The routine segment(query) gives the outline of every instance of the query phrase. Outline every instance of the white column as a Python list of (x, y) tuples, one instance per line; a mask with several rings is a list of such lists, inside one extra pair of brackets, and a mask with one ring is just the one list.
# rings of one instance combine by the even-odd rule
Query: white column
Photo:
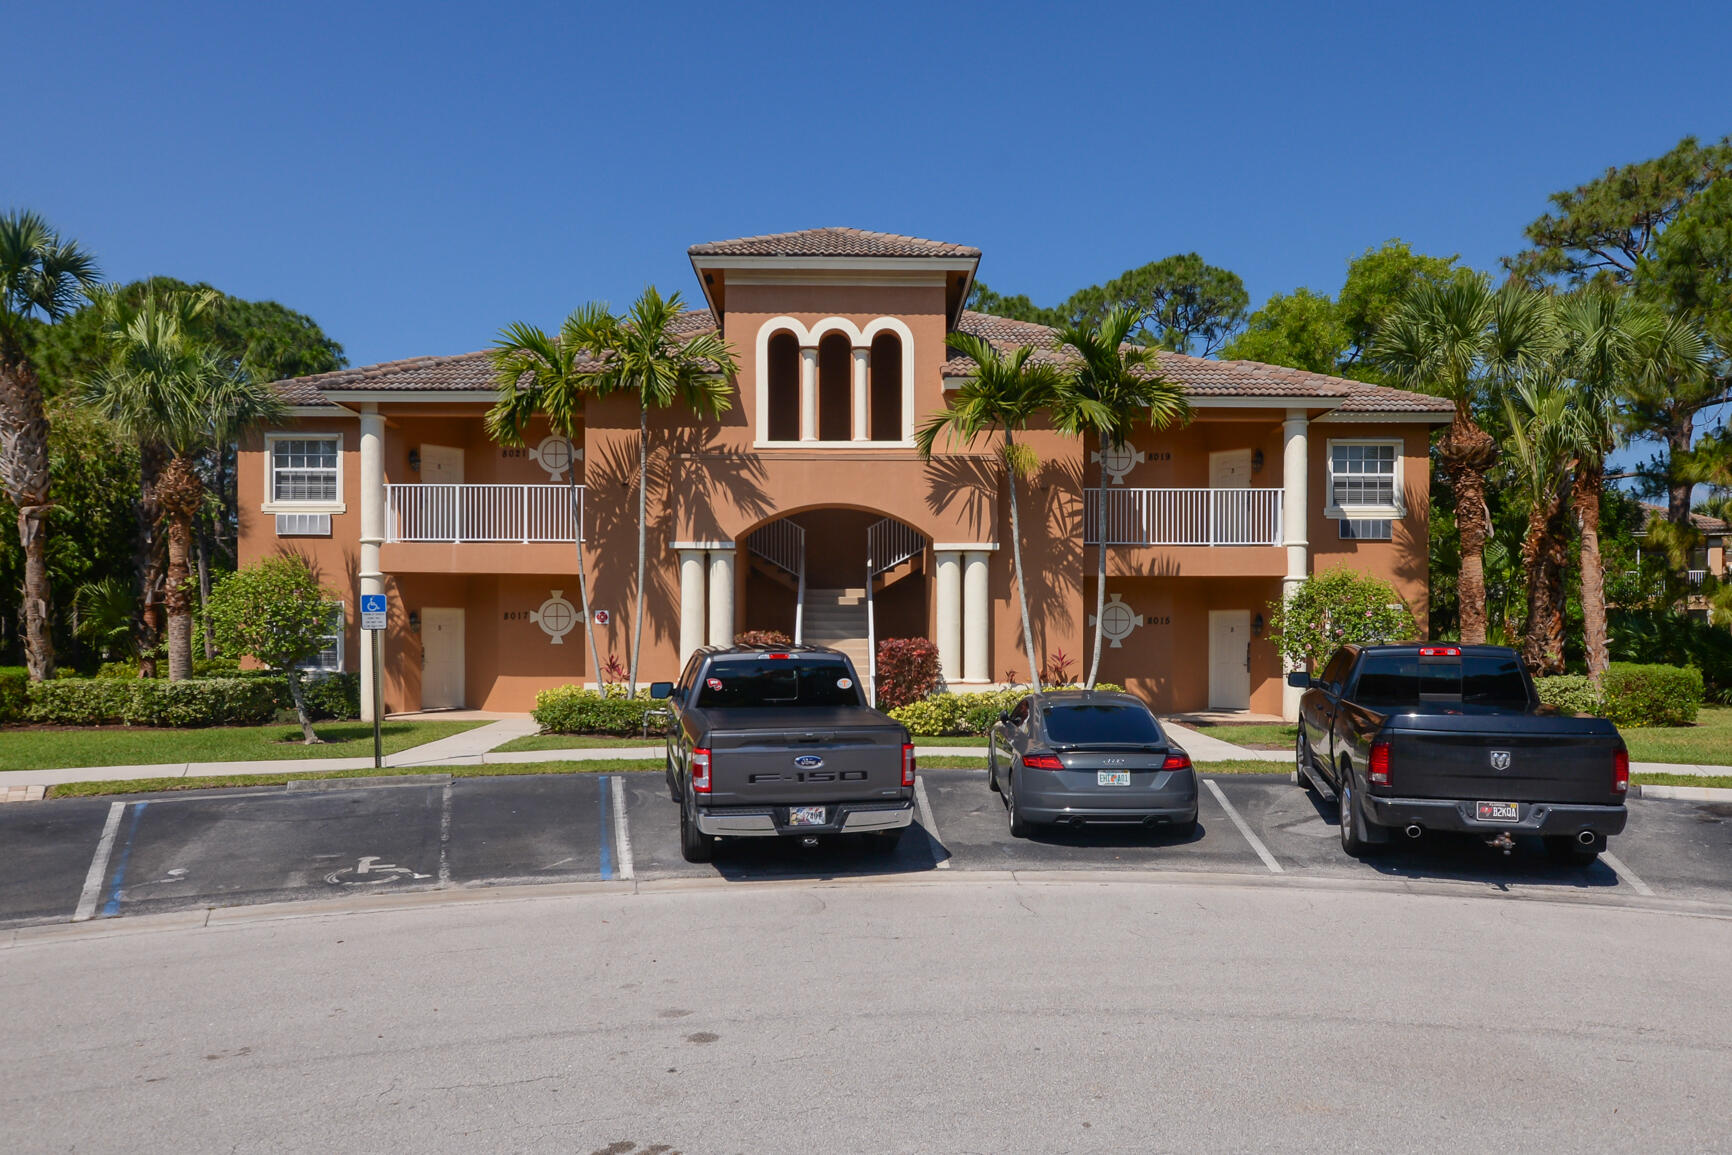
[(941, 673), (946, 682), (961, 681), (962, 669), (962, 611), (961, 552), (952, 550), (935, 551), (937, 571), (936, 578), (936, 637)]
[(693, 652), (705, 643), (706, 563), (705, 551), (698, 549), (682, 549), (678, 551), (680, 573), (680, 664), (681, 668)]
[(712, 549), (709, 553), (709, 569), (708, 592), (709, 604), (708, 637), (710, 646), (730, 646), (734, 639), (734, 602), (735, 598), (734, 553), (732, 547)]
[(800, 440), (811, 441), (817, 438), (818, 405), (817, 388), (818, 350), (814, 347), (800, 349)]
[[(1282, 519), (1286, 564), (1282, 587), (1284, 601), (1290, 598), (1308, 574), (1308, 419), (1304, 408), (1287, 409), (1283, 427), (1283, 478)], [(1301, 689), (1283, 685), (1283, 717), (1290, 722), (1297, 719)]]
[(856, 441), (867, 441), (870, 437), (869, 404), (869, 348), (853, 348), (852, 353), (853, 360), (852, 439)]
[(991, 609), (989, 575), (989, 554), (985, 551), (970, 550), (963, 553), (963, 680), (971, 682), (986, 682), (991, 680), (990, 657), (990, 635)]
[[(364, 403), (360, 415), (360, 534), (359, 581), (361, 594), (383, 594), (385, 590), (381, 559), (381, 548), (385, 535), (385, 493), (383, 448), (384, 422), (376, 403)], [(370, 646), (371, 636), (363, 632), (360, 656), (361, 671), (360, 688), (361, 719), (365, 721), (373, 721), (375, 695)]]

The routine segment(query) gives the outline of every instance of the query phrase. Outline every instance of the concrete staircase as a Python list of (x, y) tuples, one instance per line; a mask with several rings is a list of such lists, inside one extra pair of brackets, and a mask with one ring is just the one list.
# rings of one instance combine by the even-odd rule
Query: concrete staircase
[(807, 588), (803, 621), (803, 641), (808, 644), (833, 647), (847, 654), (862, 678), (869, 677), (867, 608), (864, 588), (830, 589), (815, 589)]

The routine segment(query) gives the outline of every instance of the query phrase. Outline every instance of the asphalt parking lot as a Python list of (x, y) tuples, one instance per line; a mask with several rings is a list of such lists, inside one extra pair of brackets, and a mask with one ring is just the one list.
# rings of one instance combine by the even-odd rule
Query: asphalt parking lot
[(1627, 831), (1590, 867), (1551, 863), (1537, 843), (1520, 842), (1510, 856), (1472, 839), (1429, 835), (1360, 861), (1341, 853), (1332, 811), (1279, 775), (1204, 775), (1199, 830), (1189, 838), (1116, 828), (1044, 831), (1026, 840), (1009, 836), (1001, 804), (977, 770), (922, 771), (920, 820), (892, 854), (845, 839), (808, 848), (783, 839), (724, 842), (711, 865), (689, 865), (679, 855), (676, 810), (658, 772), (467, 778), (360, 779), (276, 788), (47, 801), (0, 809), (0, 925), (13, 926), (358, 894), (531, 883), (704, 877), (737, 880), (902, 875), (931, 871), (1169, 871), (1366, 880), (1451, 880), (1519, 894), (1732, 902), (1732, 804), (1633, 799)]

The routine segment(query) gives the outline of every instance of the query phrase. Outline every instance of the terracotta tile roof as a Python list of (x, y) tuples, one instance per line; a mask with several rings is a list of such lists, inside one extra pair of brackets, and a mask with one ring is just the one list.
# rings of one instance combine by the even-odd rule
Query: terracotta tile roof
[[(1441, 398), (1285, 367), (1249, 361), (1219, 361), (1159, 350), (1158, 361), (1162, 374), (1196, 397), (1253, 396), (1343, 398), (1339, 411), (1439, 413), (1451, 410), (1449, 402)], [(1034, 361), (1067, 366), (1076, 356), (1068, 347), (1054, 348), (1055, 330), (1047, 326), (964, 310), (956, 328), (975, 334), (1004, 349), (1027, 345), (1035, 348)], [(974, 361), (951, 349), (941, 371), (945, 377), (965, 377), (975, 372)]]
[(690, 247), (688, 253), (693, 256), (704, 256), (925, 257), (979, 258), (981, 254), (977, 248), (895, 234), (869, 231), (845, 227), (827, 227), (699, 244)]
[[(332, 405), (327, 396), (330, 392), (367, 391), (417, 393), (489, 391), (497, 387), (488, 350), (445, 356), (424, 356), (352, 368), (276, 382), (273, 386), (288, 404), (299, 406)], [(688, 338), (717, 329), (713, 315), (706, 309), (691, 309), (679, 315), (672, 328), (677, 335)]]
[[(1726, 534), (1730, 527), (1726, 521), (1709, 515), (1692, 512), (1690, 517), (1693, 527), (1700, 532), (1712, 534)], [(1642, 503), (1649, 523), (1667, 520), (1667, 511), (1664, 506)]]

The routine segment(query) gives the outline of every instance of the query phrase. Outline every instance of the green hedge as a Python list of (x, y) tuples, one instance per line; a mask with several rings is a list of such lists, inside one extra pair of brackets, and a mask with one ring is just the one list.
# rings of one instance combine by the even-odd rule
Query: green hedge
[[(918, 701), (887, 711), (890, 717), (901, 723), (914, 737), (959, 737), (984, 735), (1001, 715), (1032, 691), (1026, 687), (982, 692), (935, 694)], [(1118, 691), (1123, 687), (1108, 683), (1098, 683), (1096, 689)]]
[(30, 683), (27, 673), (21, 669), (2, 669), (0, 673), (0, 725), (21, 722), (26, 716), (29, 703), (29, 691)]
[(1605, 716), (1621, 728), (1692, 725), (1704, 695), (1703, 674), (1695, 668), (1613, 662), (1603, 676), (1600, 692), (1596, 692), (1592, 679), (1578, 674), (1536, 678), (1535, 682), (1540, 701), (1572, 713)]
[(647, 689), (634, 698), (604, 696), (596, 691), (573, 685), (565, 685), (538, 692), (532, 715), (545, 733), (584, 734), (638, 737), (645, 733), (645, 718), (650, 710), (663, 708), (663, 703), (648, 698)]
[(158, 727), (191, 727), (262, 724), (275, 720), (280, 700), (287, 697), (287, 683), (279, 678), (214, 678), (170, 682), (158, 680), (64, 679), (31, 685), (26, 719), (37, 724), (82, 726), (119, 724)]
[[(324, 673), (303, 678), (303, 695), (312, 718), (316, 720), (330, 719), (349, 720), (359, 717), (359, 673)], [(284, 680), (284, 692), (278, 704), (285, 709), (293, 709), (293, 703), (287, 692), (286, 680)]]

